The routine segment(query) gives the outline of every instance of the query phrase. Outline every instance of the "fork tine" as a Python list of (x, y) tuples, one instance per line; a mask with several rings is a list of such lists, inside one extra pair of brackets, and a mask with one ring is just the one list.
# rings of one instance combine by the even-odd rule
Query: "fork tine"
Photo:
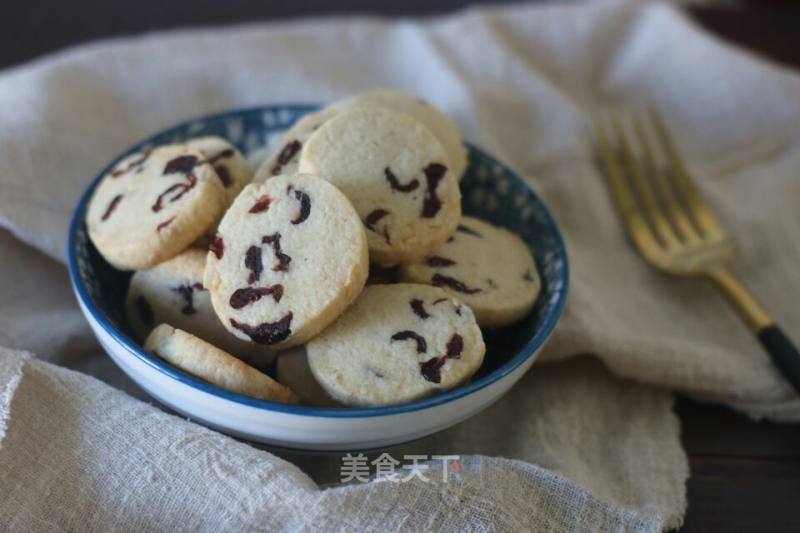
[(674, 182), (695, 222), (705, 238), (724, 238), (726, 234), (724, 229), (699, 192), (676, 149), (671, 137), (660, 115), (656, 109), (651, 107), (649, 110), (650, 120), (653, 125), (660, 143), (667, 157), (671, 171), (665, 174), (673, 176)]
[(688, 215), (678, 200), (669, 183), (670, 178), (664, 170), (662, 165), (657, 164), (647, 131), (637, 114), (632, 114), (631, 120), (641, 150), (644, 164), (653, 178), (658, 196), (662, 201), (666, 216), (674, 225), (679, 238), (688, 244), (696, 244), (699, 240), (699, 236)]
[(679, 244), (677, 237), (656, 201), (651, 185), (640, 164), (633, 152), (626, 133), (619, 119), (611, 117), (612, 125), (615, 132), (619, 146), (629, 177), (640, 200), (646, 217), (650, 220), (658, 240), (667, 248), (671, 248)]
[(596, 148), (605, 168), (610, 190), (623, 222), (623, 226), (634, 243), (643, 253), (659, 246), (648, 226), (631, 190), (621, 165), (617, 159), (611, 146), (606, 128), (597, 112), (591, 112), (591, 119), (593, 135), (596, 141)]

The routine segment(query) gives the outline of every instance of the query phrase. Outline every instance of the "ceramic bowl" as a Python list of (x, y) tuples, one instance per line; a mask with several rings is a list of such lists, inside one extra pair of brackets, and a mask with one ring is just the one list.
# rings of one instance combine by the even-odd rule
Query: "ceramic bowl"
[(543, 286), (534, 310), (519, 323), (503, 329), (484, 332), (487, 348), (485, 363), (470, 383), (428, 398), (396, 406), (372, 408), (322, 408), (281, 405), (228, 392), (185, 373), (141, 349), (124, 316), (124, 300), (130, 273), (117, 271), (101, 257), (89, 239), (84, 221), (89, 199), (100, 178), (124, 156), (152, 145), (176, 142), (203, 135), (218, 135), (228, 139), (247, 155), (263, 147), (270, 138), (316, 106), (276, 105), (225, 112), (187, 121), (145, 139), (118, 156), (91, 181), (75, 209), (69, 233), (68, 250), (70, 278), (82, 310), (103, 348), (121, 369), (156, 400), (191, 419), (237, 437), (284, 447), (314, 450), (350, 450), (383, 447), (417, 439), (453, 425), (481, 411), (502, 396), (530, 368), (562, 314), (568, 286), (568, 264), (564, 245), (556, 225), (542, 202), (526, 183), (498, 160), (473, 146), (469, 146), (469, 166), (461, 183), (464, 212), (510, 229), (520, 235), (534, 253)]

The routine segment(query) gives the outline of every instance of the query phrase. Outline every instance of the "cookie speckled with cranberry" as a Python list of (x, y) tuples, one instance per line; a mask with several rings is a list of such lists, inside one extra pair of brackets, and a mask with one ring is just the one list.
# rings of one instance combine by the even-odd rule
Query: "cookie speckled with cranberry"
[(243, 188), (252, 181), (254, 172), (251, 166), (241, 153), (229, 142), (221, 137), (213, 136), (208, 136), (192, 139), (186, 145), (191, 149), (200, 151), (208, 162), (214, 169), (225, 192), (226, 207), (230, 205)]
[(310, 368), (317, 380), (332, 397), (346, 405), (361, 406), (381, 406), (405, 403), (463, 384), (471, 378), (481, 365), (485, 354), (485, 345), (474, 315), (467, 306), (437, 287), (413, 284), (368, 285), (356, 302), (334, 324), (308, 343), (307, 351)]
[(274, 176), (296, 174), (298, 170), (301, 151), (307, 141), (315, 131), (338, 112), (333, 110), (323, 110), (316, 112), (310, 113), (302, 117), (283, 135), (278, 147), (260, 166), (254, 178), (254, 182), (262, 182)]
[(342, 407), (341, 403), (334, 401), (319, 384), (311, 372), (304, 347), (299, 346), (280, 353), (275, 363), (275, 370), (278, 381), (288, 387), (298, 395), (304, 405), (319, 407)]
[(143, 340), (158, 323), (166, 323), (186, 331), (254, 365), (261, 367), (270, 363), (274, 357), (274, 352), (266, 347), (241, 340), (229, 333), (213, 310), (209, 291), (203, 286), (203, 276), (207, 252), (197, 248), (191, 248), (152, 268), (138, 271), (131, 277), (126, 300), (126, 312), (129, 323), (138, 337)]
[(298, 398), (291, 390), (277, 382), (270, 377), (228, 353), (184, 331), (165, 324), (160, 324), (150, 334), (144, 343), (144, 349), (186, 372), (223, 389), (254, 398), (288, 404), (298, 404)]
[(178, 254), (198, 238), (220, 218), (225, 205), (225, 191), (213, 166), (203, 153), (184, 144), (163, 146), (152, 150), (132, 155), (122, 160), (101, 180), (90, 201), (86, 219), (89, 235), (96, 248), (110, 264), (121, 270), (132, 270), (151, 267)]
[(446, 152), (451, 165), (451, 170), (456, 179), (460, 180), (467, 166), (467, 152), (456, 124), (436, 108), (423, 100), (405, 92), (394, 90), (376, 90), (357, 94), (343, 100), (333, 103), (326, 107), (326, 111), (333, 112), (341, 112), (364, 106), (378, 106), (409, 114), (424, 124), (440, 141)]
[(399, 272), (401, 280), (408, 282), (425, 283), (440, 287), (449, 294), (460, 299), (471, 308), (481, 326), (496, 327), (510, 324), (526, 316), (533, 307), (540, 289), (540, 281), (534, 259), (527, 245), (516, 235), (505, 229), (471, 217), (463, 217), (456, 231), (446, 243), (422, 258), (400, 265)]
[(367, 242), (363, 226), (353, 207), (344, 195), (329, 183), (313, 175), (276, 176), (262, 183), (249, 185), (243, 189), (223, 218), (207, 257), (203, 284), (210, 291), (212, 304), (217, 315), (229, 332), (241, 339), (277, 348), (285, 348), (303, 343), (333, 321), (361, 292), (368, 274)]
[(343, 192), (353, 204), (367, 232), (371, 261), (385, 267), (425, 255), (443, 243), (454, 231), (461, 213), (458, 183), (450, 169), (450, 162), (442, 145), (423, 123), (407, 114), (375, 106), (365, 106), (338, 114), (324, 123), (307, 141), (300, 155), (300, 171), (313, 173), (329, 181)]

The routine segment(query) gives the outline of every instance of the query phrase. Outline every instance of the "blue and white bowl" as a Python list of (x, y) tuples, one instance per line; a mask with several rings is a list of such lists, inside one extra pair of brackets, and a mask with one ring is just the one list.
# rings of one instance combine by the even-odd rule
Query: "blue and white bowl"
[(383, 447), (420, 438), (449, 427), (481, 411), (503, 395), (529, 369), (560, 318), (567, 293), (568, 265), (564, 244), (554, 221), (535, 193), (507, 167), (479, 149), (469, 145), (469, 166), (461, 183), (464, 212), (501, 225), (519, 234), (534, 252), (542, 282), (542, 290), (534, 309), (525, 319), (510, 327), (484, 332), (487, 348), (484, 365), (470, 383), (428, 398), (396, 406), (369, 408), (322, 408), (285, 405), (251, 398), (223, 390), (185, 373), (145, 351), (135, 341), (125, 316), (123, 304), (130, 274), (117, 271), (102, 258), (88, 238), (85, 216), (90, 197), (100, 178), (124, 156), (150, 146), (181, 141), (203, 135), (218, 135), (228, 139), (247, 155), (264, 146), (268, 138), (290, 126), (300, 116), (317, 108), (313, 106), (279, 105), (231, 111), (187, 121), (143, 140), (109, 163), (91, 183), (75, 208), (70, 228), (68, 247), (70, 278), (82, 310), (102, 346), (126, 374), (161, 403), (201, 423), (239, 437), (284, 447), (320, 450), (350, 450)]

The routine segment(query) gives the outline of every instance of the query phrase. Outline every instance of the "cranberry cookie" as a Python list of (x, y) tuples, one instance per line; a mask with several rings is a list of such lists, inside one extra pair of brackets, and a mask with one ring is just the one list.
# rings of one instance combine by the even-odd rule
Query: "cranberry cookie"
[(347, 405), (374, 406), (398, 404), (418, 399), (435, 392), (452, 388), (465, 382), (478, 370), (484, 358), (485, 347), (480, 330), (470, 309), (437, 287), (412, 284), (368, 285), (357, 301), (334, 324), (307, 344), (309, 366), (317, 380), (332, 397)]
[(223, 218), (207, 257), (203, 285), (209, 289), (214, 310), (227, 329), (239, 338), (280, 348), (301, 344), (330, 323), (356, 298), (364, 286), (368, 272), (367, 240), (361, 221), (347, 198), (328, 182), (314, 176), (301, 174), (293, 176), (276, 176), (260, 184), (250, 184), (241, 192)]
[(304, 145), (315, 131), (326, 121), (335, 115), (338, 111), (330, 110), (324, 110), (307, 114), (299, 119), (283, 136), (279, 148), (266, 159), (260, 166), (253, 180), (255, 182), (262, 182), (273, 176), (280, 175), (292, 175), (298, 172), (300, 153)]
[(200, 151), (192, 150), (186, 144), (163, 146), (149, 151), (132, 155), (124, 159), (101, 180), (89, 204), (86, 221), (90, 238), (98, 250), (109, 263), (121, 270), (132, 270), (150, 267), (174, 256), (185, 249), (218, 220), (224, 208), (225, 194), (219, 178), (212, 165)]
[(410, 94), (395, 90), (378, 90), (357, 94), (344, 100), (330, 104), (326, 109), (327, 111), (340, 112), (363, 106), (373, 105), (387, 108), (409, 114), (424, 124), (434, 134), (444, 147), (451, 166), (451, 171), (458, 181), (460, 180), (467, 166), (467, 153), (457, 126), (446, 116), (430, 104)]
[(296, 395), (290, 390), (266, 375), (222, 350), (186, 332), (166, 324), (160, 324), (150, 334), (144, 343), (144, 349), (186, 372), (228, 391), (264, 400), (292, 404), (299, 403)]
[(207, 251), (195, 248), (191, 248), (168, 260), (150, 269), (137, 271), (131, 278), (126, 300), (126, 313), (130, 324), (139, 338), (144, 339), (156, 324), (166, 323), (186, 331), (258, 366), (269, 364), (275, 354), (265, 347), (241, 340), (230, 334), (220, 321), (213, 309), (209, 293), (202, 284)]
[(516, 235), (507, 230), (471, 217), (463, 217), (456, 232), (446, 243), (426, 257), (402, 264), (400, 268), (400, 277), (403, 281), (432, 284), (440, 287), (470, 306), (481, 326), (498, 327), (512, 323), (522, 318), (532, 309), (540, 289), (540, 281), (533, 257), (527, 245)]
[(460, 194), (457, 182), (449, 168), (449, 162), (441, 144), (423, 124), (409, 115), (378, 107), (365, 107), (339, 114), (327, 121), (310, 137), (302, 151), (300, 159), (300, 171), (318, 175), (338, 187), (351, 201), (366, 228), (371, 261), (386, 266), (425, 255), (443, 243), (454, 231), (460, 217)]
[(214, 136), (194, 138), (186, 143), (189, 148), (201, 152), (208, 163), (212, 165), (225, 192), (226, 207), (230, 205), (239, 193), (253, 178), (253, 170), (248, 162), (244, 157), (233, 145), (223, 138)]
[(299, 396), (303, 404), (318, 407), (342, 407), (340, 403), (332, 399), (316, 380), (311, 372), (304, 347), (296, 347), (280, 353), (275, 364), (277, 378), (279, 382), (286, 385)]

